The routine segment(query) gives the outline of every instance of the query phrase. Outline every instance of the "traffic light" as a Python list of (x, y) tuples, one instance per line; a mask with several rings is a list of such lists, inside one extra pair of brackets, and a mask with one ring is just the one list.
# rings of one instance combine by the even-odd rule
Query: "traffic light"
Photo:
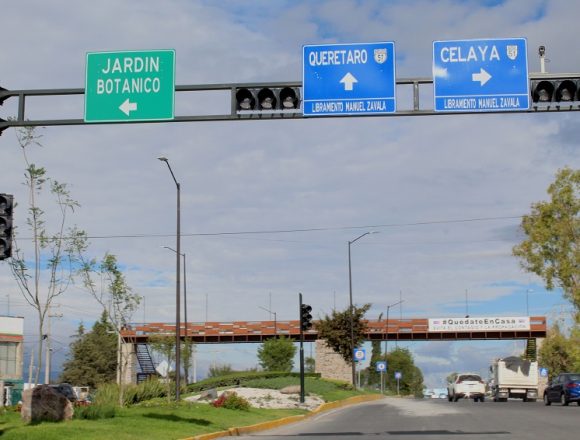
[(301, 304), (300, 309), (300, 326), (302, 331), (306, 331), (310, 329), (312, 326), (312, 315), (309, 313), (312, 311), (312, 307), (309, 305), (305, 304)]
[(284, 87), (240, 87), (235, 89), (235, 95), (236, 109), (241, 112), (257, 110), (260, 111), (277, 111), (294, 110), (299, 108), (300, 104), (300, 95), (298, 87), (282, 86)]
[[(8, 91), (2, 87), (0, 87), (0, 106), (4, 104), (2, 103), (10, 96), (7, 96), (4, 92)], [(6, 124), (7, 121), (1, 118), (0, 119), (0, 136), (1, 136), (3, 131), (7, 128), (8, 128)]]
[(9, 258), (12, 254), (11, 250), (12, 246), (12, 222), (13, 200), (13, 196), (6, 194), (0, 194), (0, 261)]
[(531, 86), (532, 102), (540, 104), (549, 104), (554, 103), (557, 105), (570, 104), (574, 102), (580, 101), (580, 94), (579, 92), (580, 78), (559, 78), (557, 79), (541, 79), (532, 81)]

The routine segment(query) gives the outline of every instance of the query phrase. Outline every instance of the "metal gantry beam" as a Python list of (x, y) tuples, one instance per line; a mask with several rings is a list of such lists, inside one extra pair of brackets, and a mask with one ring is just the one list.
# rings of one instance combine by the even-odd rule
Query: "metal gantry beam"
[[(291, 87), (301, 88), (303, 84), (299, 81), (280, 82), (226, 83), (219, 84), (175, 85), (175, 92), (219, 92), (230, 91), (231, 97), (231, 104), (228, 112), (210, 115), (202, 114), (177, 116), (172, 120), (145, 121), (86, 122), (82, 119), (42, 119), (36, 120), (27, 118), (26, 110), (27, 98), (32, 97), (47, 97), (77, 95), (85, 95), (85, 88), (38, 89), (26, 90), (8, 90), (0, 87), (0, 105), (10, 98), (18, 98), (17, 117), (5, 120), (0, 118), (0, 133), (5, 129), (11, 127), (36, 126), (56, 126), (110, 124), (182, 122), (237, 121), (293, 119), (312, 119), (303, 116), (301, 107), (294, 110), (280, 110), (272, 111), (258, 110), (246, 112), (237, 110), (235, 99), (236, 90), (243, 88), (268, 88)], [(432, 86), (434, 79), (426, 77), (396, 79), (397, 87), (410, 87), (412, 91), (412, 101), (407, 109), (398, 109), (395, 113), (374, 115), (372, 114), (354, 115), (354, 117), (429, 116), (438, 115), (465, 114), (474, 114), (469, 111), (437, 112), (423, 104), (420, 100), (421, 87)], [(489, 114), (506, 113), (534, 113), (572, 111), (580, 111), (580, 103), (576, 102), (566, 103), (555, 103), (532, 103), (530, 109), (522, 111), (508, 112), (499, 110), (495, 111), (476, 112)], [(580, 81), (580, 73), (559, 74), (533, 73), (529, 76), (529, 81), (574, 79)], [(321, 115), (314, 118), (334, 118), (353, 117), (353, 115)], [(433, 105), (431, 99), (428, 104)]]

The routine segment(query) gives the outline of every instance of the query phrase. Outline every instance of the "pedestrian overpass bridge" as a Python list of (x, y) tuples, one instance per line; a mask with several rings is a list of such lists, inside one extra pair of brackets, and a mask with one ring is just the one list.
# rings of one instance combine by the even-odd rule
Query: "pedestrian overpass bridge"
[[(541, 340), (546, 337), (547, 327), (546, 316), (534, 316), (530, 317), (475, 317), (430, 319), (426, 318), (408, 319), (366, 320), (365, 341), (450, 341), (473, 340), (527, 340), (526, 353), (535, 354), (537, 350), (536, 340)], [(190, 322), (180, 324), (179, 332), (181, 339), (191, 341), (197, 344), (261, 343), (266, 340), (282, 336), (296, 340), (300, 339), (300, 324), (298, 320), (285, 321)], [(157, 373), (148, 346), (151, 338), (160, 335), (175, 336), (176, 324), (166, 323), (129, 324), (121, 333), (121, 360), (124, 366), (123, 376), (118, 379), (125, 383), (134, 383)], [(315, 358), (316, 372), (327, 378), (350, 381), (351, 367), (319, 337), (315, 321), (312, 329), (304, 332), (304, 341), (316, 343)]]
[[(450, 340), (491, 340), (545, 338), (547, 329), (546, 317), (542, 316), (529, 317), (529, 325), (519, 326), (500, 326), (478, 326), (476, 321), (503, 318), (481, 318), (477, 317), (465, 318), (448, 318), (458, 324), (444, 329), (426, 318), (377, 320), (366, 320), (365, 340), (413, 341)], [(235, 343), (260, 343), (271, 338), (283, 336), (298, 340), (300, 335), (299, 320), (289, 321), (245, 321), (223, 322), (201, 322), (180, 323), (180, 334), (183, 339), (188, 339), (198, 344)], [(131, 324), (121, 333), (124, 343), (146, 344), (151, 336), (162, 334), (175, 334), (175, 324), (167, 323)], [(304, 340), (310, 342), (318, 339), (318, 333), (316, 329), (316, 320), (312, 329), (304, 333)], [(474, 321), (476, 325), (461, 325), (460, 321)]]

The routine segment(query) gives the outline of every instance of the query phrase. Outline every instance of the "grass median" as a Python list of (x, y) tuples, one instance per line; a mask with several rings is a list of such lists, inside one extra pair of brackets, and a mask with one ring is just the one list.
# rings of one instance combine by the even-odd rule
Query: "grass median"
[[(25, 424), (21, 421), (19, 412), (6, 409), (0, 417), (0, 435), (3, 440), (42, 440), (81, 439), (85, 440), (102, 439), (124, 440), (133, 439), (162, 440), (181, 439), (201, 434), (227, 430), (228, 428), (246, 426), (296, 415), (307, 414), (305, 409), (263, 409), (251, 408), (247, 411), (218, 408), (206, 404), (182, 402), (178, 403), (168, 403), (166, 398), (157, 398), (122, 408), (116, 408), (114, 417), (95, 420), (75, 419), (71, 421), (56, 423)], [(328, 402), (347, 398), (352, 396), (364, 394), (353, 390), (343, 384), (314, 378), (306, 378), (306, 388), (308, 393), (317, 394)], [(246, 387), (277, 389), (296, 384), (296, 378), (288, 377), (262, 379), (258, 378), (239, 384)]]

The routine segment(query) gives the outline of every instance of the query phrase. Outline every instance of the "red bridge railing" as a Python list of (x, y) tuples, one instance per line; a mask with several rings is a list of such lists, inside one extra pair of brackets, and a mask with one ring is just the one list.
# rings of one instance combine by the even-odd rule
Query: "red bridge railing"
[[(367, 320), (366, 340), (451, 340), (496, 339), (523, 339), (545, 337), (547, 329), (546, 317), (541, 316), (530, 317), (530, 329), (513, 331), (499, 330), (485, 330), (438, 332), (430, 332), (428, 328), (428, 319), (390, 319), (387, 326), (386, 320)], [(197, 343), (258, 343), (270, 338), (283, 335), (296, 340), (299, 336), (299, 320), (289, 321), (245, 321), (223, 322), (199, 322), (181, 323), (180, 330), (181, 337), (190, 339)], [(175, 334), (175, 325), (170, 323), (148, 323), (146, 324), (133, 324), (122, 332), (123, 339), (127, 342), (147, 342), (150, 336), (161, 334)], [(314, 327), (303, 335), (306, 341), (313, 341), (319, 338), (314, 321)]]

